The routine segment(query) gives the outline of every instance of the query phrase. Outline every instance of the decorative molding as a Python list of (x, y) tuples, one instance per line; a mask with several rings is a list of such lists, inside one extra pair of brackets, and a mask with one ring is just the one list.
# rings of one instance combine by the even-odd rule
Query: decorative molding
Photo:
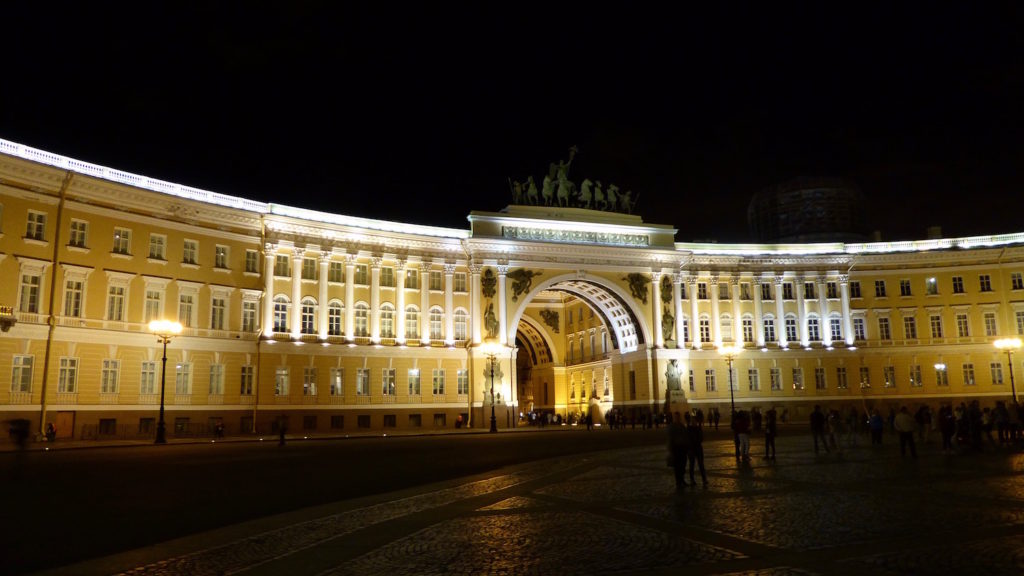
[(557, 243), (588, 244), (610, 246), (649, 247), (649, 237), (645, 235), (599, 232), (593, 232), (573, 230), (502, 226), (502, 237), (506, 239), (539, 241)]

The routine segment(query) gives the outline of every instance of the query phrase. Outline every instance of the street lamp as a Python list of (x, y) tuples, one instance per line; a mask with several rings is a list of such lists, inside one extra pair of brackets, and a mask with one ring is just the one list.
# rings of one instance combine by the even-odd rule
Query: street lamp
[(165, 420), (164, 419), (165, 381), (167, 358), (167, 345), (170, 340), (181, 333), (182, 327), (181, 323), (164, 320), (155, 320), (150, 322), (148, 326), (150, 331), (158, 337), (158, 341), (162, 343), (163, 349), (160, 396), (160, 403), (159, 418), (157, 427), (156, 444), (166, 444)]
[(1017, 398), (1015, 388), (1014, 375), (1014, 371), (1012, 363), (1012, 351), (1021, 349), (1022, 341), (1018, 338), (1005, 338), (994, 341), (994, 345), (998, 349), (1006, 351), (1008, 360), (1008, 367), (1010, 374), (1011, 388), (1013, 400), (1015, 405), (1017, 404)]
[(733, 372), (732, 367), (735, 356), (739, 354), (741, 350), (740, 347), (733, 345), (723, 345), (718, 348), (718, 352), (727, 360), (728, 366), (731, 409), (732, 416), (734, 417), (736, 412), (735, 408), (733, 378)]
[(482, 352), (485, 354), (489, 362), (490, 380), (491, 411), (490, 424), (490, 433), (497, 433), (497, 427), (495, 409), (494, 378), (495, 374), (495, 364), (498, 354), (502, 351), (503, 347), (493, 342), (489, 341), (481, 347)]

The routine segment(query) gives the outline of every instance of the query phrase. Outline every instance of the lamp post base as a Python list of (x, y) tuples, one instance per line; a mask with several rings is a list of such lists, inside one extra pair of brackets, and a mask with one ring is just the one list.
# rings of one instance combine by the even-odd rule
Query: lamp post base
[(157, 431), (156, 435), (155, 444), (166, 444), (166, 430), (165, 423), (161, 421), (157, 426)]

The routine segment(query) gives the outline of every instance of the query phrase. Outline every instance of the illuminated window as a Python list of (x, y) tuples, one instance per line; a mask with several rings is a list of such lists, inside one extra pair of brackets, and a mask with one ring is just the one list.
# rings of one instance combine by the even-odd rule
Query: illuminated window
[(952, 292), (955, 294), (960, 294), (964, 293), (964, 287), (963, 280), (961, 276), (953, 276), (952, 279)]
[(305, 367), (303, 370), (303, 395), (308, 397), (317, 395), (317, 369), (314, 367)]
[(290, 258), (284, 254), (278, 254), (275, 256), (274, 275), (277, 277), (286, 277), (290, 276)]
[(342, 305), (336, 301), (330, 303), (328, 307), (328, 335), (333, 336), (340, 336), (342, 333), (342, 318), (343, 310)]
[(305, 280), (317, 280), (318, 276), (317, 262), (315, 258), (303, 258), (302, 261), (301, 278)]
[(65, 285), (64, 305), (64, 316), (73, 317), (80, 317), (82, 312), (83, 284), (82, 280), (68, 280)]
[(434, 369), (432, 372), (432, 391), (435, 396), (443, 396), (445, 393), (445, 369)]
[(288, 331), (288, 314), (289, 302), (287, 298), (283, 296), (278, 296), (274, 298), (274, 332), (283, 333)]
[(140, 394), (145, 395), (155, 394), (157, 392), (156, 385), (156, 367), (157, 363), (154, 361), (142, 361), (140, 373)]
[(439, 307), (435, 307), (430, 310), (429, 320), (430, 336), (431, 340), (439, 340), (443, 338), (442, 326), (443, 318), (443, 312)]
[(151, 234), (149, 244), (149, 258), (157, 260), (166, 260), (166, 236), (157, 234)]
[(251, 250), (247, 249), (245, 252), (245, 273), (259, 273), (259, 258), (257, 250)]
[(26, 233), (25, 237), (32, 240), (45, 241), (45, 230), (47, 214), (29, 209), (27, 218)]
[(882, 340), (891, 340), (891, 330), (889, 318), (885, 317), (878, 318), (879, 338)]
[(128, 255), (130, 252), (131, 230), (118, 227), (114, 229), (113, 247), (112, 251), (117, 254)]
[(163, 293), (158, 290), (152, 290), (146, 289), (145, 296), (144, 321), (146, 323), (160, 318), (162, 314), (162, 299)]
[(429, 274), (429, 289), (433, 291), (440, 291), (443, 289), (442, 284), (442, 275), (441, 271), (432, 270)]
[(965, 386), (972, 386), (976, 384), (975, 379), (974, 368), (972, 363), (964, 363), (962, 366), (963, 378), (963, 382)]
[(931, 328), (932, 338), (943, 338), (943, 334), (942, 319), (941, 315), (935, 314), (930, 316), (930, 324)]
[(19, 288), (19, 311), (30, 313), (39, 313), (40, 283), (40, 274), (35, 271), (26, 271), (21, 274), (21, 280)]
[(752, 368), (748, 370), (748, 385), (749, 391), (760, 391), (759, 378), (759, 370)]
[(412, 289), (419, 289), (419, 272), (414, 269), (406, 269), (406, 275), (405, 288)]
[(328, 281), (331, 282), (341, 283), (344, 279), (344, 268), (342, 262), (330, 262), (328, 270)]
[(394, 338), (394, 317), (395, 311), (393, 305), (386, 303), (381, 306), (380, 317), (380, 336), (383, 338)]
[(883, 366), (883, 373), (884, 387), (889, 388), (894, 388), (896, 385), (895, 366)]
[(864, 318), (853, 318), (854, 339), (858, 341), (862, 341), (866, 340), (866, 323)]
[(774, 342), (776, 338), (774, 319), (768, 316), (763, 319), (763, 323), (764, 337), (766, 342)]
[(923, 384), (921, 373), (921, 369), (920, 365), (910, 365), (910, 383), (911, 387), (921, 387)]
[(253, 394), (254, 374), (254, 367), (251, 365), (244, 365), (240, 367), (240, 395), (245, 396), (250, 396)]
[(454, 273), (454, 292), (464, 293), (467, 292), (467, 278), (466, 273), (462, 272)]
[(224, 391), (224, 365), (215, 363), (210, 365), (209, 372), (209, 395), (223, 395)]
[(1011, 286), (1012, 290), (1020, 290), (1024, 289), (1024, 275), (1020, 272), (1012, 272), (1011, 275)]
[(193, 240), (184, 240), (183, 247), (183, 257), (182, 261), (184, 264), (195, 265), (197, 264), (198, 254), (198, 242)]
[(175, 393), (179, 395), (188, 395), (192, 393), (192, 367), (191, 363), (180, 363), (176, 365), (175, 378)]
[(215, 245), (215, 262), (214, 264), (215, 268), (225, 269), (229, 269), (229, 247), (222, 245)]
[(970, 333), (968, 314), (964, 313), (956, 313), (957, 336), (960, 338), (964, 338), (969, 337)]
[(211, 323), (210, 328), (213, 330), (225, 330), (226, 305), (226, 299), (219, 297), (213, 297), (211, 300)]
[(867, 388), (871, 386), (870, 381), (870, 374), (869, 367), (865, 366), (861, 366), (859, 369), (860, 377), (860, 387)]
[(979, 275), (979, 288), (981, 292), (991, 292), (992, 290), (990, 275), (986, 274), (981, 274), (983, 275)]
[(11, 385), (11, 392), (31, 392), (32, 384), (33, 356), (25, 355), (15, 355), (13, 358), (13, 363)]
[(838, 389), (848, 389), (847, 372), (845, 367), (840, 366), (836, 368), (836, 384)]
[(241, 316), (242, 324), (241, 328), (243, 332), (255, 332), (257, 329), (257, 303), (252, 301), (242, 301), (242, 312)]
[(830, 336), (832, 341), (837, 341), (843, 339), (842, 330), (842, 323), (841, 318), (835, 317), (830, 317), (829, 321), (830, 331)]
[(794, 342), (798, 340), (797, 323), (796, 318), (792, 317), (785, 318), (786, 339), (790, 342)]
[(421, 394), (421, 388), (420, 371), (417, 369), (410, 369), (408, 372), (408, 393), (412, 396), (417, 396)]
[(770, 386), (772, 391), (781, 391), (782, 389), (781, 369), (774, 367), (769, 369), (770, 382)]
[(343, 396), (344, 372), (344, 368), (330, 368), (330, 396)]
[(113, 285), (108, 287), (107, 310), (107, 320), (116, 321), (124, 321), (125, 301), (126, 290), (124, 285)]
[(289, 367), (280, 366), (275, 368), (275, 387), (274, 392), (276, 396), (287, 396), (289, 393), (289, 382), (290, 372)]
[(793, 388), (795, 390), (804, 390), (803, 372), (802, 368), (792, 368)]
[(706, 318), (701, 318), (699, 321), (700, 336), (701, 342), (711, 342), (710, 320)]
[(811, 317), (807, 319), (808, 333), (808, 337), (809, 341), (816, 342), (821, 340), (820, 331), (820, 326), (819, 319), (815, 317)]
[(87, 248), (87, 236), (88, 222), (73, 219), (70, 224), (69, 240), (68, 245), (79, 248)]
[(705, 369), (705, 376), (706, 392), (712, 392), (716, 391), (716, 386), (715, 369)]
[(931, 277), (926, 279), (926, 295), (938, 295), (938, 287), (937, 278)]
[(302, 334), (312, 334), (316, 333), (315, 320), (317, 307), (317, 303), (314, 299), (307, 297), (302, 300), (301, 307), (300, 330)]
[(849, 283), (850, 297), (853, 298), (861, 298), (861, 286), (859, 281), (852, 281)]
[(912, 316), (907, 316), (903, 318), (905, 338), (908, 339), (917, 339), (916, 326), (916, 319)]
[(419, 314), (417, 308), (414, 306), (407, 306), (405, 315), (406, 329), (406, 338), (411, 339), (415, 339), (419, 338)]
[(360, 302), (355, 305), (354, 316), (354, 332), (356, 337), (368, 337), (368, 325), (369, 307), (365, 302)]
[(194, 307), (194, 302), (195, 298), (193, 294), (189, 293), (190, 294), (179, 294), (179, 301), (178, 322), (182, 324), (183, 327), (191, 327), (193, 323)]
[(454, 313), (454, 329), (455, 333), (454, 338), (458, 341), (463, 341), (467, 340), (468, 316), (464, 310), (460, 309)]
[(393, 396), (396, 392), (396, 370), (392, 368), (382, 369), (382, 394), (386, 396)]
[(467, 369), (458, 369), (457, 372), (457, 394), (462, 395), (467, 395), (469, 392), (469, 378)]
[(985, 331), (985, 335), (990, 337), (998, 335), (996, 316), (995, 312), (986, 312), (983, 316), (984, 325)]
[(367, 265), (363, 264), (358, 264), (355, 266), (354, 277), (354, 283), (357, 285), (362, 285), (364, 286), (369, 284), (368, 279), (368, 269)]
[(814, 372), (815, 376), (815, 388), (818, 390), (825, 390), (827, 386), (826, 380), (825, 367), (816, 367)]
[(949, 387), (948, 371), (945, 366), (940, 364), (936, 369), (936, 382), (937, 386), (944, 387)]
[(65, 393), (73, 393), (77, 391), (78, 362), (78, 358), (62, 357), (59, 360), (58, 388), (58, 392)]

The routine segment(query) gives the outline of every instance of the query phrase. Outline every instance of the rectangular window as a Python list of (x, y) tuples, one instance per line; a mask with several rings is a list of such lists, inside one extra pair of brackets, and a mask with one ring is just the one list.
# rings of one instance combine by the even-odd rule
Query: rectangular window
[(769, 318), (764, 318), (763, 321), (764, 336), (766, 342), (774, 342), (776, 339), (775, 331), (775, 327), (773, 319)]
[(943, 338), (942, 320), (941, 315), (934, 314), (930, 316), (930, 320), (931, 332), (932, 338)]
[(769, 369), (770, 381), (770, 386), (772, 391), (782, 391), (782, 386), (781, 371), (778, 367), (774, 367)]
[(965, 313), (957, 313), (956, 316), (957, 334), (959, 338), (964, 338), (969, 337), (970, 332), (968, 315)]
[(284, 366), (275, 368), (275, 396), (285, 396), (289, 395), (289, 368)]
[(926, 279), (926, 295), (938, 295), (938, 287), (937, 278), (931, 277)]
[(279, 277), (290, 277), (290, 259), (288, 255), (282, 254), (277, 254), (275, 257), (274, 272), (274, 276)]
[(380, 286), (385, 287), (395, 287), (394, 268), (390, 267), (382, 267), (380, 274)]
[(808, 340), (811, 341), (816, 342), (821, 340), (820, 333), (820, 329), (819, 322), (818, 318), (807, 318)]
[(70, 225), (69, 246), (81, 248), (87, 248), (87, 233), (88, 223), (80, 220), (72, 220)]
[(833, 318), (835, 317), (829, 319), (830, 335), (832, 341), (837, 341), (843, 339), (842, 330), (842, 322), (840, 318)]
[(892, 340), (891, 331), (889, 318), (883, 317), (878, 318), (879, 338), (882, 340)]
[(803, 373), (802, 368), (792, 368), (793, 388), (795, 390), (804, 390)]
[(771, 284), (765, 282), (760, 284), (761, 296), (762, 300), (773, 300), (772, 295)]
[(996, 319), (996, 314), (992, 312), (986, 312), (983, 316), (985, 331), (985, 336), (996, 336), (998, 333)]
[(990, 275), (986, 274), (981, 274), (983, 275), (979, 275), (979, 290), (982, 292), (991, 292), (992, 290)]
[(214, 267), (221, 269), (229, 269), (229, 247), (222, 245), (215, 245), (215, 260)]
[(719, 288), (719, 299), (724, 300), (730, 299), (730, 292), (729, 285), (723, 281), (718, 284)]
[(937, 386), (944, 387), (949, 387), (948, 371), (944, 364), (937, 364), (936, 367), (936, 382)]
[(818, 390), (826, 390), (826, 376), (824, 367), (815, 367), (815, 388)]
[(797, 323), (795, 318), (786, 318), (785, 321), (786, 336), (788, 342), (796, 342), (798, 339), (797, 327)]
[(467, 292), (467, 276), (464, 272), (460, 272), (454, 274), (454, 292), (464, 293)]
[(176, 365), (175, 382), (175, 393), (181, 395), (188, 395), (192, 393), (192, 367), (191, 363), (182, 363)]
[(79, 280), (68, 280), (65, 285), (64, 316), (73, 317), (80, 317), (82, 313), (83, 282)]
[(1017, 311), (1015, 314), (1016, 326), (1018, 335), (1024, 335), (1024, 311)]
[(963, 382), (965, 386), (972, 386), (976, 384), (974, 372), (974, 368), (972, 363), (964, 363), (962, 366), (963, 378)]
[(247, 249), (245, 252), (245, 273), (259, 273), (259, 256), (256, 250)]
[(149, 243), (149, 258), (157, 260), (166, 260), (166, 236), (158, 234), (150, 234)]
[(740, 283), (740, 296), (741, 300), (747, 301), (751, 300), (751, 288), (750, 283)]
[(344, 270), (343, 263), (339, 262), (332, 262), (329, 263), (328, 274), (328, 281), (331, 282), (339, 283), (343, 282), (344, 276)]
[(804, 297), (807, 299), (815, 299), (816, 297), (815, 284), (812, 282), (804, 282)]
[(26, 238), (41, 241), (45, 241), (45, 230), (47, 214), (30, 210), (29, 209), (27, 219), (26, 234)]
[(742, 321), (742, 328), (743, 338), (744, 342), (753, 342), (754, 336), (753, 320), (749, 318), (744, 318)]
[(859, 281), (849, 281), (850, 298), (861, 298), (861, 286)]
[(1000, 362), (991, 362), (990, 365), (991, 380), (993, 385), (999, 385), (1004, 384), (1003, 377), (1003, 373), (1002, 366)]
[(309, 397), (313, 397), (317, 396), (317, 369), (314, 367), (305, 367), (303, 371), (303, 395)]
[(847, 372), (846, 367), (841, 366), (836, 368), (836, 381), (838, 389), (848, 389)]
[(410, 369), (408, 372), (408, 394), (411, 396), (419, 396), (421, 393), (421, 378), (419, 369)]
[(118, 391), (118, 374), (121, 370), (121, 362), (117, 360), (104, 360), (99, 372), (99, 394), (116, 394)]
[(392, 368), (382, 369), (382, 394), (386, 396), (393, 396), (396, 392), (396, 370)]
[(59, 363), (58, 392), (67, 393), (73, 393), (77, 391), (78, 362), (78, 358), (60, 357)]
[(368, 276), (368, 269), (367, 265), (363, 264), (356, 264), (354, 270), (354, 285), (369, 285)]
[(109, 286), (108, 290), (107, 309), (107, 320), (114, 321), (123, 321), (125, 308), (125, 286)]
[(697, 284), (698, 299), (704, 300), (708, 299), (708, 291), (706, 283), (701, 282)]
[(759, 378), (759, 370), (752, 368), (748, 370), (748, 385), (749, 391), (760, 391)]
[(217, 298), (215, 297), (211, 299), (211, 330), (224, 330), (225, 322), (226, 302), (224, 298)]
[(886, 285), (884, 280), (875, 280), (875, 296), (878, 298), (886, 297)]
[(794, 288), (793, 283), (788, 282), (783, 284), (783, 300), (794, 300)]
[(921, 373), (921, 365), (911, 365), (909, 370), (910, 378), (910, 383), (911, 387), (921, 387), (923, 384)]
[(32, 378), (33, 356), (25, 355), (15, 355), (13, 358), (13, 363), (11, 385), (11, 392), (22, 392), (24, 393), (31, 392), (32, 386)]
[(715, 369), (705, 369), (705, 376), (706, 392), (712, 392), (716, 391)]
[(902, 279), (899, 281), (900, 289), (900, 295), (905, 297), (906, 296), (912, 296), (911, 288), (911, 284), (909, 279)]
[(194, 298), (192, 294), (179, 294), (179, 303), (178, 320), (182, 325), (184, 327), (191, 327), (192, 323)]
[(209, 395), (224, 395), (224, 371), (225, 367), (224, 364), (211, 364), (209, 370)]
[(357, 369), (356, 378), (356, 394), (359, 396), (365, 396), (369, 395), (370, 375), (370, 370), (367, 368)]
[(429, 274), (429, 290), (435, 291), (439, 291), (443, 290), (442, 277), (441, 271), (432, 270)]
[(710, 320), (701, 318), (699, 322), (701, 342), (711, 342), (710, 331)]
[(964, 293), (964, 289), (963, 278), (960, 276), (953, 276), (952, 279), (952, 292), (955, 294), (960, 294)]
[(694, 370), (690, 368), (689, 373), (689, 389), (690, 393), (695, 392), (695, 381)]
[(1012, 272), (1011, 275), (1011, 286), (1012, 290), (1020, 290), (1024, 289), (1024, 275), (1020, 272)]
[(302, 258), (301, 278), (305, 280), (317, 280), (318, 276), (317, 262), (315, 258)]
[(198, 242), (193, 240), (183, 240), (183, 254), (182, 263), (192, 265), (197, 265), (198, 261)]
[(861, 366), (859, 370), (860, 378), (860, 385), (863, 389), (871, 386), (870, 381), (870, 376), (869, 367), (865, 366)]
[(883, 370), (884, 388), (894, 388), (896, 385), (895, 370), (895, 366), (884, 366)]
[(469, 378), (467, 369), (459, 369), (457, 372), (457, 394), (462, 395), (468, 395), (469, 391)]
[(860, 341), (866, 340), (866, 324), (864, 318), (854, 318), (852, 320), (854, 331), (854, 336), (855, 340)]
[(146, 290), (145, 297), (144, 322), (148, 323), (150, 321), (159, 319), (161, 315), (162, 292), (155, 290)]
[(250, 396), (253, 394), (254, 378), (254, 366), (250, 365), (243, 365), (240, 369), (240, 395), (245, 396)]
[(418, 289), (420, 284), (419, 279), (419, 272), (414, 269), (407, 269), (406, 272), (406, 277), (405, 288), (412, 289)]
[(432, 391), (435, 396), (440, 396), (445, 394), (445, 369), (434, 369), (432, 372)]
[(344, 395), (343, 389), (344, 381), (344, 369), (336, 367), (330, 369), (330, 395), (340, 397)]
[(130, 254), (131, 229), (117, 227), (114, 230), (113, 247), (112, 252), (126, 255)]
[(157, 393), (156, 382), (156, 369), (157, 363), (154, 361), (142, 361), (140, 373), (140, 394), (149, 395)]
[(19, 311), (30, 313), (39, 313), (40, 275), (33, 273), (23, 273), (21, 277), (19, 305)]
[(917, 339), (916, 326), (916, 321), (915, 317), (911, 316), (904, 316), (903, 319), (904, 327), (905, 339)]
[(831, 281), (826, 283), (826, 297), (830, 299), (834, 299), (838, 298), (838, 287), (836, 282)]
[(242, 332), (255, 332), (257, 328), (256, 320), (257, 318), (257, 303), (252, 301), (244, 301), (242, 304)]

